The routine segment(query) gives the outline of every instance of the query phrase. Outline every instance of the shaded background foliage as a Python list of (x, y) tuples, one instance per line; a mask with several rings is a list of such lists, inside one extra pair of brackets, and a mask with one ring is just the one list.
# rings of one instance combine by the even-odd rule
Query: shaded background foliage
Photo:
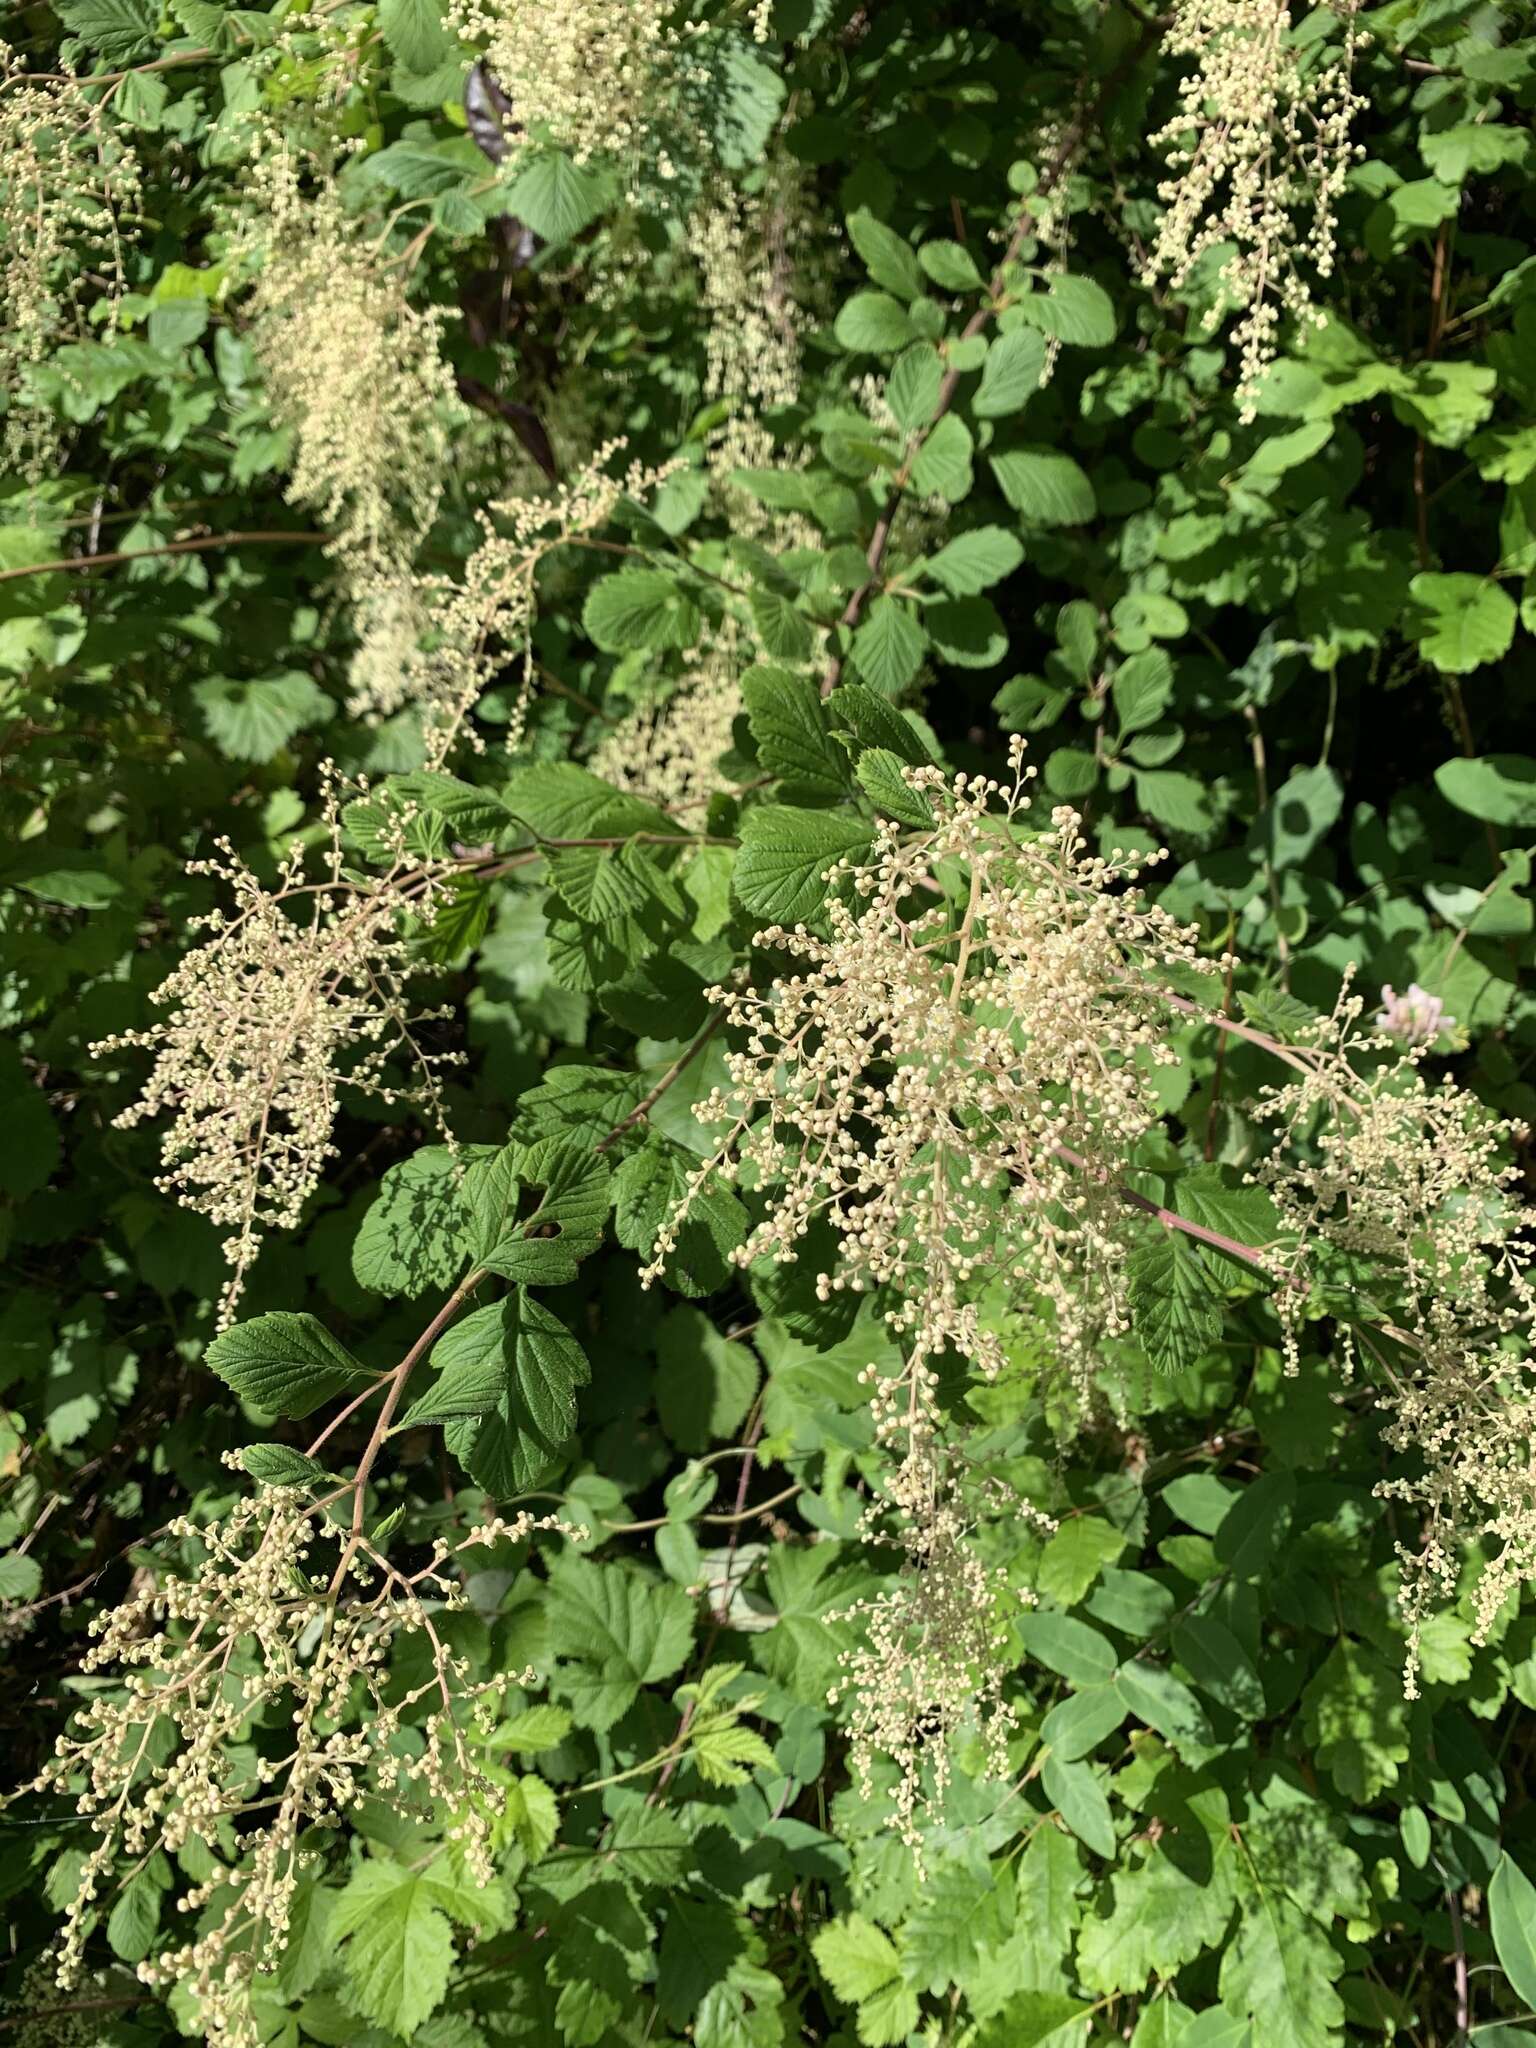
[[(675, 610), (719, 616), (718, 576), (747, 588), (758, 659), (843, 677), (918, 714), (903, 730), (955, 768), (995, 769), (1010, 730), (1104, 846), (1171, 847), (1158, 898), (1239, 955), (1251, 1015), (1284, 1022), (1288, 997), (1327, 1007), (1347, 966), (1366, 989), (1422, 983), (1454, 1017), (1447, 1068), (1502, 1115), (1531, 1118), (1532, 604), (1536, 544), (1536, 300), (1531, 129), (1536, 47), (1522, 7), (1402, 0), (1366, 11), (1357, 135), (1324, 331), (1286, 349), (1244, 426), (1204, 272), (1176, 293), (1134, 282), (1164, 175), (1145, 138), (1173, 109), (1174, 76), (1140, 7), (778, 6), (765, 45), (740, 44), (712, 105), (713, 146), (750, 192), (770, 151), (799, 167), (812, 273), (802, 398), (770, 418), (781, 467), (746, 491), (805, 520), (816, 543), (773, 562), (705, 494), (707, 338), (676, 224), (544, 150), (508, 195), (486, 181), (498, 145), (435, 6), (343, 8), (358, 55), (338, 124), (359, 145), (342, 185), (416, 248), (412, 296), (445, 309), (444, 347), (467, 407), (423, 566), (461, 570), (487, 497), (528, 492), (618, 431), (639, 458), (693, 465), (618, 526), (662, 587), (634, 605), (636, 565), (572, 549), (541, 570), (531, 756), (583, 759), (638, 696), (684, 670)], [(553, 1666), (563, 1715), (507, 1746), (506, 1881), (495, 1904), (409, 1888), (438, 1839), (363, 1815), (261, 2012), (271, 2041), (485, 2043), (1112, 2040), (1181, 2048), (1316, 2048), (1333, 2040), (1523, 2044), (1536, 1988), (1529, 1710), (1536, 1707), (1536, 1609), (1474, 1650), (1465, 1598), (1428, 1631), (1423, 1698), (1403, 1699), (1384, 1454), (1367, 1390), (1342, 1385), (1329, 1322), (1287, 1381), (1266, 1301), (1238, 1288), (1218, 1338), (1159, 1375), (1132, 1339), (1105, 1356), (1106, 1412), (1068, 1444), (1032, 1369), (953, 1398), (999, 1473), (1062, 1520), (1048, 1543), (1004, 1517), (976, 1541), (1042, 1604), (1017, 1623), (1020, 1736), (1011, 1788), (961, 1772), (932, 1835), (926, 1883), (848, 1783), (828, 1694), (848, 1626), (826, 1620), (890, 1568), (855, 1528), (871, 1447), (857, 1371), (884, 1339), (702, 1251), (692, 1286), (641, 1294), (644, 1202), (621, 1200), (608, 1244), (544, 1297), (587, 1353), (579, 1429), (540, 1484), (615, 1534), (507, 1595), (488, 1570), (462, 1637), (477, 1670)], [(222, 1275), (216, 1230), (157, 1192), (152, 1134), (113, 1128), (135, 1076), (91, 1042), (138, 1026), (213, 889), (182, 867), (223, 833), (264, 873), (313, 814), (320, 759), (376, 777), (420, 764), (409, 719), (369, 727), (344, 711), (353, 626), (317, 529), (283, 495), (293, 447), (264, 393), (226, 240), (243, 110), (315, 102), (320, 64), (260, 62), (284, 11), (76, 0), (18, 10), (7, 31), (27, 71), (97, 70), (145, 169), (119, 331), (64, 336), (30, 380), (62, 426), (67, 459), (9, 487), (0, 534), (5, 1072), (3, 1402), (7, 1742), (23, 1770), (52, 1743), (94, 1602), (122, 1595), (168, 1516), (232, 1496), (219, 1454), (261, 1431), (201, 1365)], [(729, 967), (766, 911), (708, 864), (668, 944), (697, 948), (690, 987), (601, 954), (595, 927), (540, 867), (470, 892), (424, 983), (459, 1019), (431, 1030), (471, 1056), (449, 1089), (453, 1130), (468, 1145), (617, 1125), (698, 1029), (702, 980)], [(369, 1363), (398, 1358), (458, 1270), (450, 1227), (406, 1204), (391, 1257), (368, 1266), (366, 1217), (443, 1166), (419, 1125), (353, 1098), (307, 1228), (262, 1253), (242, 1312), (310, 1309)], [(1066, 269), (994, 338), (920, 458), (877, 592), (842, 629), (901, 438), (848, 396), (856, 378), (910, 379), (919, 426), (931, 342), (964, 326), (1040, 164), (1042, 123), (1080, 120)], [(730, 1786), (682, 1769), (589, 1793), (675, 1739), (675, 1685), (728, 1658), (753, 1670), (775, 1763)], [(1153, 1175), (1247, 1161), (1253, 1133), (1232, 1106), (1267, 1078), (1257, 1053), (1189, 1031)], [(165, 1876), (151, 1865), (101, 1917), (79, 2039), (150, 2043), (196, 2021), (136, 1994), (130, 1969), (156, 1942)], [(54, 2001), (31, 1976), (80, 1842), (69, 1818), (20, 1806), (4, 1817), (14, 2017)], [(724, 790), (758, 783), (808, 818), (858, 811), (854, 783), (797, 784), (767, 712), (747, 704), (708, 827), (729, 849), (755, 808)], [(480, 1500), (433, 1430), (407, 1436), (380, 1497), (419, 1544)], [(380, 1978), (345, 1903), (377, 1861), (398, 1872), (404, 1971)], [(475, 713), (489, 750), (453, 765), (492, 797), (506, 786), (511, 667)], [(706, 1054), (656, 1110), (657, 1145), (702, 1149), (689, 1106), (716, 1074)], [(921, 569), (956, 534), (1011, 536), (984, 580)], [(550, 926), (576, 924), (586, 970), (560, 966)], [(590, 1603), (621, 1614), (605, 1666)], [(602, 1072), (566, 1103), (560, 1069)]]

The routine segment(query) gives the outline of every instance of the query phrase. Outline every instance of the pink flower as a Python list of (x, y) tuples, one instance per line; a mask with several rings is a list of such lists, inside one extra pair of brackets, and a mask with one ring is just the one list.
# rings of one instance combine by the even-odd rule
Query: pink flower
[(1435, 1040), (1443, 1028), (1454, 1025), (1456, 1020), (1444, 1011), (1441, 999), (1430, 995), (1416, 982), (1410, 984), (1406, 992), (1400, 995), (1388, 984), (1382, 987), (1383, 1006), (1374, 1019), (1375, 1028), (1399, 1038), (1409, 1045), (1428, 1044)]

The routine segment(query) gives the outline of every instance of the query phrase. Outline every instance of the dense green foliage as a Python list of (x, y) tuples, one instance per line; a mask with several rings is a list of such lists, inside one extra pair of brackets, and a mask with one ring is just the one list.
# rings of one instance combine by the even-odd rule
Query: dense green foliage
[[(81, 142), (40, 120), (42, 178), (131, 149), (137, 189), (66, 215), (36, 291), (1, 286), (14, 465), (0, 507), (0, 1626), (7, 1644), (2, 1720), (15, 1783), (41, 1768), (69, 1714), (115, 1683), (81, 1666), (91, 1617), (186, 1569), (252, 1482), (336, 1490), (409, 1571), (523, 1504), (588, 1532), (544, 1529), (454, 1563), (466, 1599), (439, 1617), (469, 1684), (512, 1678), (487, 1733), (495, 1880), (474, 1883), (440, 1804), (371, 1801), (308, 1840), (293, 1929), (276, 1971), (256, 1979), (261, 2043), (557, 2048), (1137, 2048), (1536, 2044), (1536, 1587), (1476, 1631), (1479, 1575), (1501, 1544), (1532, 1544), (1516, 1508), (1498, 1532), (1469, 1514), (1460, 1580), (1436, 1600), (1407, 1692), (1397, 1546), (1416, 1547), (1415, 1458), (1383, 1436), (1394, 1298), (1365, 1259), (1324, 1262), (1297, 1314), (1297, 1370), (1266, 1273), (1198, 1247), (1179, 1220), (1246, 1245), (1277, 1234), (1269, 1198), (1242, 1177), (1272, 1141), (1243, 1106), (1280, 1073), (1209, 1013), (1302, 1039), (1350, 973), (1373, 1010), (1415, 983), (1444, 1006), (1425, 1072), (1450, 1076), (1518, 1130), (1536, 1122), (1536, 36), (1521, 0), (1401, 0), (1365, 9), (1335, 275), (1312, 279), (1319, 329), (1287, 319), (1246, 421), (1220, 311), (1220, 251), (1179, 284), (1143, 281), (1177, 105), (1161, 24), (1132, 0), (782, 0), (704, 10), (703, 55), (663, 137), (677, 161), (565, 152), (519, 100), (508, 112), (435, 0), (345, 1), (309, 17), (216, 0), (57, 0), (15, 8), (0, 123), (14, 273), (42, 233), (7, 101), (26, 76), (100, 75)], [(795, 1264), (734, 1265), (764, 1190), (713, 1181), (644, 1287), (657, 1234), (712, 1142), (694, 1112), (727, 1081), (709, 988), (784, 971), (764, 924), (826, 926), (827, 869), (864, 856), (881, 817), (921, 832), (933, 813), (902, 767), (1002, 776), (1011, 734), (1095, 848), (1171, 852), (1144, 886), (1235, 966), (1181, 980), (1156, 1071), (1163, 1120), (1123, 1163), (1146, 1230), (1130, 1282), (1132, 1327), (1105, 1329), (1087, 1402), (1059, 1365), (1055, 1307), (982, 1302), (1007, 1367), (989, 1380), (948, 1353), (935, 1396), (963, 1465), (967, 1542), (1008, 1587), (1036, 1597), (1003, 1608), (1008, 1777), (973, 1726), (919, 1816), (920, 1860), (891, 1824), (899, 1771), (851, 1774), (839, 1688), (859, 1616), (898, 1576), (864, 1515), (890, 1464), (863, 1380), (892, 1367), (880, 1293), (817, 1295), (825, 1246)], [(206, 864), (222, 839), (267, 889), (294, 840), (323, 862), (340, 777), (338, 876), (431, 869), (441, 892), (391, 972), (442, 1094), (423, 1108), (402, 1039), (382, 1041), (382, 1086), (349, 1086), (320, 1185), (270, 1231), (220, 1335), (226, 1229), (158, 1185), (164, 1118), (115, 1122), (140, 1097), (176, 966), (225, 881)], [(84, 1975), (72, 1991), (41, 1964), (93, 1843), (58, 1785), (0, 1812), (11, 1929), (3, 2023), (28, 2042), (151, 2043), (215, 2035), (188, 1987), (140, 1984), (136, 1967), (193, 1937), (179, 1893), (242, 1858), (249, 1816), (217, 1815), (175, 1853), (125, 1850), (85, 1926)], [(358, 682), (387, 575), (432, 602), (535, 499), (618, 438), (654, 474), (532, 567), (531, 693), (518, 625), (468, 650), (423, 613), (474, 688), (443, 726), (443, 700)], [(300, 152), (414, 314), (439, 377), (393, 424), (389, 381), (347, 392), (328, 464), (333, 500), (294, 488), (355, 331), (324, 299), (325, 265), (305, 271), (287, 352), (271, 339), (272, 181), (249, 170), (262, 123)], [(648, 787), (635, 764), (654, 708), (702, 670), (704, 706), (741, 684), (692, 784)], [(228, 1738), (251, 1786), (282, 1750), (281, 1715), (255, 1715)], [(411, 1359), (386, 1443), (353, 1393)], [(749, 312), (795, 367), (793, 392), (763, 391)], [(592, 95), (632, 111), (646, 82), (608, 75), (592, 28)], [(408, 541), (380, 543), (354, 470), (375, 481)], [(1330, 9), (1291, 10), (1313, 55), (1342, 34)], [(390, 1679), (396, 1705), (428, 1672), (408, 1635)], [(402, 1706), (395, 1753), (422, 1752), (424, 1702)]]

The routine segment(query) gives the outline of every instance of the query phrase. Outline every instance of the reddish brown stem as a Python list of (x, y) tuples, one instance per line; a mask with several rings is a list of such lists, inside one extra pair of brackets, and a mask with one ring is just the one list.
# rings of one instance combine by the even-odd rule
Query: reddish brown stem
[(724, 1011), (717, 1011), (704, 1028), (691, 1043), (671, 1064), (661, 1078), (628, 1115), (612, 1128), (596, 1145), (595, 1149), (599, 1154), (609, 1149), (623, 1133), (646, 1118), (652, 1108), (670, 1089), (683, 1072), (702, 1051), (724, 1022)]
[[(1129, 1205), (1151, 1216), (1167, 1229), (1175, 1230), (1259, 1271), (1272, 1275), (1272, 1269), (1261, 1250), (1182, 1217), (1124, 1183), (1111, 1183), (1116, 1194)], [(1070, 1147), (1058, 1143), (1052, 1149), (1055, 1155), (1076, 1169), (1092, 1171), (1089, 1160)]]
[(130, 77), (158, 72), (184, 64), (204, 61), (215, 54), (210, 47), (200, 47), (193, 50), (175, 54), (120, 71), (102, 74), (40, 73), (17, 73), (7, 82), (24, 85), (48, 83), (72, 84), (84, 87), (116, 86)]
[(283, 530), (279, 531), (244, 531), (171, 542), (151, 548), (95, 553), (0, 570), (0, 582), (64, 571), (73, 571), (92, 567), (117, 565), (136, 560), (180, 555), (244, 544), (323, 544), (329, 536), (316, 532)]
[(366, 1482), (380, 1451), (413, 1369), (469, 1297), (487, 1277), (486, 1270), (477, 1268), (469, 1273), (459, 1284), (389, 1377), (391, 1382), (371, 1437), (357, 1465), (352, 1483), (356, 1491), (353, 1526), (355, 1535), (361, 1532)]

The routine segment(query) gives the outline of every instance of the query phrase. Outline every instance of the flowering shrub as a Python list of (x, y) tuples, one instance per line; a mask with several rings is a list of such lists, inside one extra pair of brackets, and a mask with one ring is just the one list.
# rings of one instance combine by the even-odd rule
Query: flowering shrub
[(0, 54), (0, 359), (4, 1078), (0, 1628), (9, 1658), (1, 2031), (20, 2043), (715, 2048), (1082, 2048), (1528, 2048), (1536, 2018), (1536, 1821), (1526, 1796), (1536, 1637), (1531, 1161), (1536, 495), (1530, 20), (1506, 0), (990, 7), (408, 0), (239, 8), (202, 0), (59, 0), (16, 10)]

